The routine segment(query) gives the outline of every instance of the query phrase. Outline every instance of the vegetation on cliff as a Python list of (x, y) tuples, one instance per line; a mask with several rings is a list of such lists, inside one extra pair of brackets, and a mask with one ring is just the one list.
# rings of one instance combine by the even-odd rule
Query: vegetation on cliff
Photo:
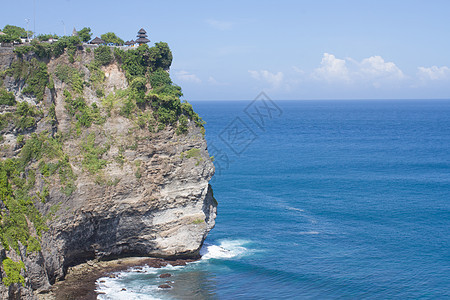
[[(52, 188), (58, 187), (59, 192), (69, 197), (75, 191), (77, 178), (73, 165), (81, 166), (82, 172), (95, 176), (95, 183), (117, 185), (117, 179), (105, 179), (101, 172), (110, 163), (124, 164), (123, 150), (137, 148), (137, 141), (128, 145), (116, 145), (120, 150), (111, 162), (104, 157), (114, 141), (105, 142), (100, 130), (91, 130), (100, 127), (110, 118), (117, 114), (136, 122), (136, 128), (156, 132), (168, 128), (178, 135), (187, 134), (191, 126), (199, 127), (204, 135), (203, 122), (189, 103), (179, 101), (182, 94), (181, 88), (172, 82), (168, 71), (172, 62), (172, 54), (166, 42), (160, 42), (151, 47), (144, 45), (126, 51), (116, 47), (100, 46), (93, 49), (83, 47), (81, 43), (91, 36), (89, 27), (79, 31), (79, 36), (60, 38), (55, 44), (45, 43), (53, 35), (46, 35), (34, 40), (28, 45), (15, 47), (16, 58), (6, 70), (0, 73), (0, 105), (12, 108), (0, 114), (0, 140), (4, 140), (6, 135), (14, 136), (15, 141), (13, 149), (6, 144), (1, 146), (3, 158), (0, 162), (0, 240), (4, 249), (16, 252), (19, 257), (41, 249), (40, 242), (42, 233), (48, 229), (47, 221), (52, 219), (59, 206), (47, 207), (45, 215), (37, 209), (37, 204), (46, 204)], [(4, 284), (25, 283), (21, 273), (25, 268), (24, 263), (5, 257), (2, 262)], [(105, 69), (114, 64), (124, 72), (128, 87), (106, 91), (104, 84), (106, 78)], [(55, 110), (55, 82), (64, 87), (62, 94), (69, 130), (63, 134), (57, 130), (58, 121)], [(64, 144), (76, 138), (81, 138), (78, 155), (72, 156), (65, 150)], [(199, 149), (192, 149), (183, 154), (187, 158), (195, 158), (198, 164), (201, 160)], [(136, 164), (136, 179), (141, 177), (140, 165)], [(109, 32), (105, 38), (117, 41), (117, 37)], [(50, 68), (51, 62), (59, 58), (59, 64)], [(14, 36), (23, 36), (23, 32), (14, 33), (13, 29)], [(95, 91), (94, 96), (89, 91)]]

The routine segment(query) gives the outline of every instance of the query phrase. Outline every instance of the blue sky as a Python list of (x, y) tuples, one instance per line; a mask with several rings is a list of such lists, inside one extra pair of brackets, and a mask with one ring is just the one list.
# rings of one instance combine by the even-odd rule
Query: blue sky
[[(287, 0), (271, 1), (136, 1), (36, 0), (36, 32), (64, 34), (64, 22), (67, 34), (74, 28), (91, 27), (95, 37), (111, 30), (125, 40), (135, 38), (136, 33), (142, 26), (147, 30), (152, 43), (162, 41), (168, 42), (174, 54), (171, 75), (174, 81), (182, 87), (186, 100), (228, 100), (252, 99), (261, 91), (265, 91), (272, 99), (357, 99), (450, 98), (450, 1), (444, 0), (415, 1), (390, 0), (292, 1)], [(10, 24), (26, 27), (25, 18), (31, 19), (29, 29), (33, 30), (33, 0), (2, 1), (0, 16), (0, 27)]]

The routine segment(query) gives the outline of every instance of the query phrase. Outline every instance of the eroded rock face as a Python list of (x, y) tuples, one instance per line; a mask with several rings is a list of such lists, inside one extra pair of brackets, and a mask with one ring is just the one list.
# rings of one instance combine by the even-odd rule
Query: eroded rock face
[[(54, 77), (55, 90), (46, 89), (43, 102), (35, 105), (44, 106), (54, 104), (57, 124), (50, 127), (46, 114), (36, 125), (34, 132), (46, 131), (68, 137), (63, 142), (63, 151), (70, 159), (70, 164), (76, 176), (74, 191), (68, 196), (61, 189), (61, 182), (46, 178), (37, 171), (36, 186), (48, 185), (49, 195), (44, 204), (38, 201), (34, 204), (44, 216), (54, 209), (56, 214), (48, 223), (49, 230), (44, 232), (41, 239), (41, 251), (28, 254), (23, 246), (18, 254), (14, 250), (6, 251), (7, 256), (25, 262), (25, 286), (14, 284), (8, 288), (1, 284), (0, 295), (5, 299), (34, 299), (38, 292), (47, 290), (56, 281), (63, 279), (68, 267), (94, 258), (101, 259), (129, 256), (149, 256), (173, 258), (196, 258), (207, 234), (214, 227), (217, 203), (208, 183), (215, 171), (207, 150), (207, 145), (200, 128), (190, 121), (188, 134), (177, 135), (171, 125), (161, 130), (137, 127), (136, 120), (126, 118), (113, 111), (104, 124), (94, 125), (78, 135), (73, 133), (73, 123), (67, 113), (62, 95), (66, 85)], [(96, 146), (108, 148), (101, 158), (108, 163), (100, 172), (92, 173), (83, 168), (82, 146), (89, 135), (95, 136)], [(103, 68), (107, 75), (104, 84), (106, 94), (113, 92), (116, 88), (127, 88), (124, 75), (116, 64)], [(9, 138), (3, 141), (13, 145), (5, 157), (13, 157), (19, 153), (15, 142), (17, 132), (2, 133)], [(101, 105), (101, 101), (90, 88), (85, 88), (84, 95), (87, 103)], [(48, 63), (50, 75), (57, 64), (64, 63), (65, 55)], [(10, 79), (7, 89), (20, 94), (20, 89)], [(80, 64), (93, 59), (91, 55), (84, 53)], [(36, 160), (31, 167), (38, 168)]]
[[(104, 258), (127, 255), (170, 257), (196, 257), (206, 235), (213, 226), (216, 213), (216, 203), (212, 195), (208, 182), (213, 173), (214, 169), (206, 150), (206, 143), (197, 129), (193, 127), (187, 136), (179, 137), (168, 131), (162, 131), (145, 140), (138, 142), (137, 150), (128, 150), (123, 154), (130, 163), (122, 166), (113, 163), (105, 169), (105, 174), (110, 177), (109, 182), (118, 182), (113, 185), (95, 183), (90, 175), (79, 174), (76, 191), (67, 199), (57, 191), (50, 193), (53, 202), (63, 201), (60, 211), (61, 215), (53, 222), (50, 230), (43, 235), (43, 255), (50, 264), (47, 268), (52, 279), (56, 279), (63, 275), (64, 267), (87, 259)], [(182, 158), (181, 153), (193, 148), (200, 149), (200, 156), (195, 158)], [(109, 155), (114, 158), (114, 148), (111, 148)]]

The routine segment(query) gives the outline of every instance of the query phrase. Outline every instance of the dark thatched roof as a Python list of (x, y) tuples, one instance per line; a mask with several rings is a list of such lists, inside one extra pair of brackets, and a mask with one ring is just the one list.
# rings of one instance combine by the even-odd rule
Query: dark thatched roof
[(97, 37), (93, 39), (90, 43), (91, 44), (105, 44), (105, 40), (104, 42), (101, 38)]
[(137, 37), (140, 38), (145, 38), (147, 37), (146, 32), (142, 27), (138, 32), (138, 33)]
[(137, 43), (141, 44), (150, 42), (150, 40), (144, 37), (142, 37), (138, 39), (134, 42)]

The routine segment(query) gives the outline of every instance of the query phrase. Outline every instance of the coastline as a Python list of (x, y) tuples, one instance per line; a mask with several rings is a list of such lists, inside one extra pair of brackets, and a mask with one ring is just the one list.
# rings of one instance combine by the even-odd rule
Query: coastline
[(95, 300), (100, 293), (96, 291), (96, 282), (99, 278), (109, 276), (115, 276), (114, 273), (124, 271), (131, 268), (137, 268), (146, 266), (154, 268), (160, 268), (168, 265), (177, 266), (183, 266), (190, 262), (197, 261), (194, 259), (186, 259), (168, 260), (160, 258), (144, 257), (127, 257), (118, 259), (106, 261), (97, 261), (93, 260), (69, 268), (64, 280), (55, 283), (47, 292), (38, 294), (37, 296), (39, 300), (79, 299), (88, 300)]

